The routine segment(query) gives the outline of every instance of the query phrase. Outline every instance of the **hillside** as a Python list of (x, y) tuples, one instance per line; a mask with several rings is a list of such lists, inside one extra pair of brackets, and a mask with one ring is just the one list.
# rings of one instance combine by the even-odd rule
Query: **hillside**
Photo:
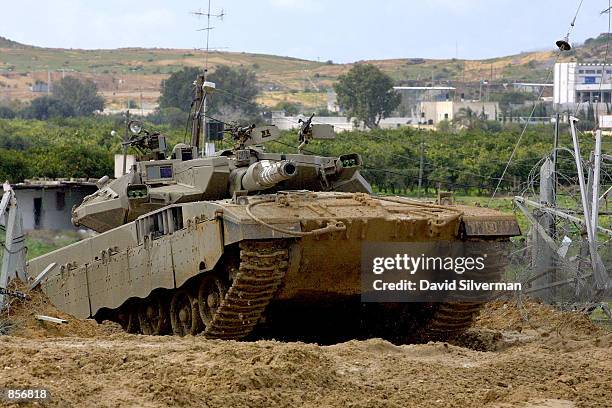
[[(107, 50), (90, 50), (41, 48), (28, 46), (0, 37), (0, 99), (12, 99), (27, 100), (37, 96), (28, 89), (36, 81), (58, 80), (63, 75), (74, 75), (94, 79), (111, 105), (123, 103), (127, 99), (141, 99), (146, 103), (153, 104), (158, 97), (159, 83), (171, 73), (185, 66), (203, 66), (203, 55), (201, 51), (186, 49), (157, 49), (127, 48)], [(475, 82), (485, 79), (500, 82), (527, 81), (544, 81), (549, 67), (554, 61), (556, 53), (552, 50), (533, 52), (484, 60), (463, 60), (457, 59), (437, 60), (414, 58), (365, 61), (376, 65), (389, 74), (400, 84), (430, 84), (433, 75), (435, 84)], [(270, 106), (282, 100), (296, 101), (308, 106), (320, 106), (325, 104), (325, 90), (332, 86), (338, 76), (347, 71), (354, 64), (335, 64), (331, 61), (319, 62), (287, 57), (260, 54), (212, 51), (209, 58), (212, 69), (218, 65), (243, 66), (256, 71), (262, 91), (260, 102)], [(564, 59), (603, 59), (606, 43), (604, 34), (595, 39), (590, 39), (567, 55)]]
[(28, 48), (32, 48), (31, 46), (25, 45), (1, 36), (0, 37), (0, 49), (17, 48), (21, 49)]

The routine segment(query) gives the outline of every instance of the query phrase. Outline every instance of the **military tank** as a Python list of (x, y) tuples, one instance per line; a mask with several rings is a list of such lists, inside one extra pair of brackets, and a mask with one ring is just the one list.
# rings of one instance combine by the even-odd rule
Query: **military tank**
[[(442, 205), (394, 197), (374, 197), (370, 186), (361, 174), (362, 156), (351, 153), (332, 158), (303, 153), (309, 140), (333, 138), (333, 127), (313, 123), (312, 117), (300, 123), (298, 152), (283, 154), (267, 152), (264, 145), (280, 137), (276, 127), (230, 126), (225, 130), (207, 123), (203, 107), (214, 86), (201, 76), (196, 80), (191, 144), (179, 143), (169, 153), (164, 135), (146, 130), (139, 121), (128, 124), (132, 135), (123, 143), (139, 153), (136, 163), (116, 180), (100, 179), (97, 191), (72, 210), (73, 224), (95, 230), (98, 234), (28, 262), (28, 276), (36, 276), (54, 264), (58, 265), (40, 285), (56, 307), (79, 318), (118, 321), (127, 332), (151, 335), (197, 335), (219, 339), (243, 339), (257, 336), (330, 342), (351, 338), (378, 336), (397, 342), (453, 337), (468, 328), (481, 302), (365, 304), (361, 302), (360, 267), (362, 242), (407, 242), (469, 240), (503, 242), (520, 233), (516, 219), (490, 209), (452, 205)], [(234, 148), (202, 156), (200, 141), (213, 139), (220, 131), (232, 136)]]

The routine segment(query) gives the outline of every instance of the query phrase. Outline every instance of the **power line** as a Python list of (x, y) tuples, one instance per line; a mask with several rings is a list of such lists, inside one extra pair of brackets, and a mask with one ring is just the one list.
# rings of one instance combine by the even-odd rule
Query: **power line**
[[(520, 135), (509, 159), (507, 164), (504, 169), (497, 185), (488, 203), (489, 204), (496, 194), (500, 186), (504, 176), (519, 146), (528, 125), (535, 111), (537, 105), (535, 104), (528, 119)], [(573, 29), (584, 0), (580, 0), (576, 12), (568, 30), (565, 40), (569, 45), (569, 39), (571, 32)], [(557, 55), (554, 62), (551, 67), (548, 71), (547, 76), (545, 82), (548, 82), (553, 69), (560, 57), (565, 48), (561, 43), (563, 42), (558, 42), (559, 48)], [(544, 90), (544, 86), (539, 94), (538, 101), (542, 97)]]

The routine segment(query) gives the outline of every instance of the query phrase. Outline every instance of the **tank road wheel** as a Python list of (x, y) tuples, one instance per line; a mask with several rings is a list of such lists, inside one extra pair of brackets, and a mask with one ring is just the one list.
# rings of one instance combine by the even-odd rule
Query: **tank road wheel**
[(129, 302), (129, 303), (120, 308), (116, 316), (117, 322), (121, 325), (122, 329), (128, 333), (135, 334), (140, 334), (140, 325), (137, 311), (138, 307), (137, 302)]
[(126, 329), (125, 329), (128, 333), (137, 334), (141, 333), (141, 330), (139, 322), (137, 310), (136, 306), (132, 306), (128, 312), (128, 319)]
[(227, 286), (221, 278), (213, 275), (207, 275), (201, 281), (198, 292), (198, 303), (200, 316), (205, 326), (208, 326), (212, 321), (213, 317), (216, 313), (227, 292)]
[(198, 333), (201, 329), (200, 319), (197, 304), (197, 300), (187, 290), (177, 290), (172, 298), (170, 306), (170, 315), (171, 325), (173, 333), (180, 336), (184, 336), (189, 334), (194, 335)]
[(164, 335), (169, 333), (171, 328), (169, 312), (167, 302), (160, 296), (152, 296), (150, 299), (144, 300), (138, 309), (138, 316), (141, 329), (143, 334), (148, 335)]

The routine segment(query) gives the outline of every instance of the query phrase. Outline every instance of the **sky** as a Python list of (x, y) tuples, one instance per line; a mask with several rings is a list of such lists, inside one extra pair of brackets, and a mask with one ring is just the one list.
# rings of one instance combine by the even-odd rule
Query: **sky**
[[(212, 0), (212, 13), (226, 12), (223, 21), (213, 18), (210, 46), (221, 50), (273, 54), (321, 61), (348, 62), (370, 59), (409, 58), (454, 58), (481, 59), (552, 48), (555, 41), (566, 35), (580, 0), (251, 0)], [(207, 8), (207, 0), (0, 0), (0, 35), (27, 44), (49, 47), (94, 49), (124, 47), (203, 48), (205, 33), (196, 29), (206, 27), (206, 20), (197, 18), (191, 12)], [(600, 15), (611, 0), (584, 0), (570, 39), (574, 44), (607, 31), (609, 18)]]

